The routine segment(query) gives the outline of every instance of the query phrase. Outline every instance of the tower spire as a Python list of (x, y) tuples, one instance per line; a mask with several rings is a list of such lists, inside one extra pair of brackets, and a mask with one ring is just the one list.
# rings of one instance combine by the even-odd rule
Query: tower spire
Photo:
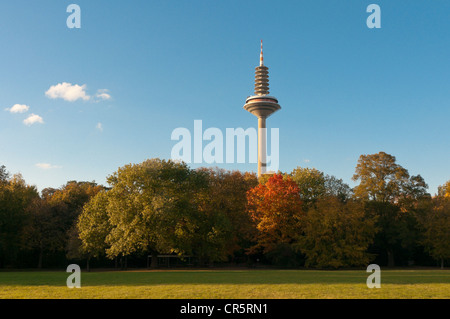
[(263, 52), (263, 42), (261, 38), (261, 45), (260, 60), (260, 66), (263, 66), (264, 65)]

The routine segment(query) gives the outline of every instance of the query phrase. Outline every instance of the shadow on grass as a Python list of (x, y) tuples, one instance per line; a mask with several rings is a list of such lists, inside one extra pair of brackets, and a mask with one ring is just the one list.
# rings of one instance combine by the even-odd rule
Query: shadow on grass
[[(171, 271), (123, 271), (81, 272), (82, 286), (132, 286), (155, 285), (186, 284), (308, 284), (365, 284), (367, 278), (370, 274), (362, 270), (358, 271), (329, 271), (295, 270), (199, 270), (192, 271), (175, 270)], [(63, 271), (41, 272), (24, 272), (0, 272), (0, 286), (22, 286), (65, 286), (67, 278), (70, 274)], [(403, 285), (437, 283), (450, 284), (450, 271), (430, 270), (391, 270), (381, 271), (381, 284), (405, 284)]]

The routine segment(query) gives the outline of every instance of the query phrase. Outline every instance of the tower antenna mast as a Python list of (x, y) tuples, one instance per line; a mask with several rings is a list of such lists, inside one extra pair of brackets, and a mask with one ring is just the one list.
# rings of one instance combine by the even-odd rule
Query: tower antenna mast
[(260, 66), (263, 66), (264, 65), (263, 52), (263, 40), (261, 40), (261, 45), (260, 60)]

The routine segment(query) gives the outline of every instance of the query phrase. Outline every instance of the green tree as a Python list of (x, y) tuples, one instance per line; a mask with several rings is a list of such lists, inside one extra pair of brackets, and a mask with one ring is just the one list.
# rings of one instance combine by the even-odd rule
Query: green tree
[(423, 179), (420, 175), (414, 176), (410, 176), (407, 170), (398, 164), (395, 157), (384, 152), (380, 152), (376, 154), (366, 155), (361, 155), (358, 161), (355, 172), (352, 179), (356, 181), (360, 180), (360, 184), (354, 188), (355, 197), (367, 200), (372, 200), (385, 203), (397, 203), (401, 200), (408, 197), (412, 198), (416, 198), (427, 195), (426, 190), (428, 187)]
[(22, 232), (27, 220), (26, 208), (38, 195), (36, 187), (27, 185), (20, 174), (16, 174), (12, 178), (8, 178), (9, 175), (5, 173), (4, 167), (0, 170), (2, 173), (2, 179), (0, 183), (0, 265), (10, 267), (15, 265), (17, 256), (20, 249), (21, 237)]
[(64, 227), (62, 218), (63, 216), (62, 212), (67, 209), (66, 205), (62, 203), (57, 203), (50, 205), (47, 200), (37, 197), (36, 197), (27, 208), (26, 210), (28, 218), (22, 233), (22, 247), (26, 250), (36, 250), (38, 253), (38, 258), (37, 267), (42, 269), (43, 263), (43, 259), (46, 254), (64, 250), (67, 235)]
[(450, 198), (450, 180), (443, 185), (438, 187), (438, 196), (443, 197)]
[(349, 185), (343, 182), (343, 180), (341, 179), (336, 178), (335, 176), (325, 175), (325, 193), (327, 197), (334, 197), (343, 202), (347, 201), (348, 200), (353, 196), (353, 192)]
[(405, 247), (407, 242), (405, 238), (411, 239), (412, 230), (404, 225), (410, 221), (409, 216), (404, 216), (419, 198), (430, 197), (426, 191), (427, 185), (420, 175), (414, 176), (410, 176), (407, 170), (398, 164), (395, 157), (384, 152), (380, 152), (376, 154), (366, 155), (361, 155), (358, 161), (353, 178), (354, 182), (360, 180), (360, 184), (354, 188), (354, 193), (355, 197), (366, 202), (368, 211), (371, 216), (377, 216), (377, 228), (381, 231), (376, 237), (376, 241), (381, 249), (385, 249), (388, 259), (388, 266), (393, 267), (395, 263), (394, 253), (398, 245)]
[(43, 197), (46, 197), (50, 204), (64, 203), (68, 209), (67, 221), (69, 225), (69, 228), (74, 224), (78, 217), (81, 213), (84, 205), (88, 202), (90, 198), (94, 196), (99, 192), (104, 189), (104, 187), (93, 182), (77, 181), (69, 181), (63, 186), (59, 189), (45, 189), (45, 195), (43, 192)]
[(110, 223), (107, 208), (109, 203), (108, 199), (108, 195), (106, 191), (101, 191), (91, 198), (89, 202), (85, 204), (83, 211), (80, 215), (77, 222), (78, 236), (72, 240), (80, 239), (81, 243), (79, 251), (83, 257), (84, 254), (87, 258), (87, 267), (89, 271), (89, 261), (91, 257), (99, 257), (105, 254), (107, 247), (106, 238), (111, 231), (112, 227)]
[(429, 203), (427, 213), (421, 215), (420, 221), (423, 231), (423, 237), (422, 242), (432, 258), (441, 262), (441, 268), (444, 269), (444, 261), (450, 259), (450, 199), (444, 195), (432, 199)]
[(3, 165), (1, 166), (0, 167), (0, 183), (5, 184), (6, 184), (9, 178), (9, 173), (7, 171), (5, 166)]
[[(108, 257), (126, 256), (136, 252), (144, 252), (151, 253), (153, 257), (162, 252), (183, 254), (190, 248), (189, 235), (196, 230), (195, 224), (192, 223), (198, 211), (196, 200), (198, 190), (207, 186), (206, 175), (189, 169), (184, 163), (179, 163), (169, 160), (151, 159), (139, 164), (132, 164), (122, 167), (112, 175), (108, 177), (108, 182), (112, 187), (108, 193), (109, 201), (107, 209), (112, 228), (106, 240), (109, 246), (107, 253)], [(152, 259), (152, 267), (156, 266), (156, 257)]]
[(242, 173), (238, 171), (226, 171), (222, 169), (204, 169), (208, 174), (209, 186), (207, 190), (208, 194), (206, 204), (203, 210), (210, 211), (220, 211), (229, 221), (232, 228), (230, 237), (226, 242), (227, 247), (226, 251), (229, 256), (233, 256), (238, 250), (242, 253), (244, 249), (249, 247), (251, 241), (256, 230), (252, 221), (247, 211), (247, 191), (256, 186), (258, 182), (256, 175), (248, 173)]
[(308, 207), (315, 202), (320, 198), (324, 197), (326, 193), (326, 185), (325, 187), (326, 179), (324, 173), (314, 168), (306, 168), (298, 167), (294, 169), (290, 175), (293, 181), (298, 185), (300, 197), (304, 204)]
[[(53, 220), (52, 226), (58, 231), (49, 231), (49, 234), (59, 234), (54, 239), (61, 244), (56, 251), (66, 252), (66, 257), (70, 259), (80, 257), (80, 248), (81, 242), (78, 235), (76, 224), (78, 217), (81, 213), (85, 204), (94, 196), (99, 192), (105, 188), (93, 182), (77, 181), (69, 181), (59, 189), (47, 188), (42, 191), (42, 198), (50, 208)], [(64, 233), (63, 237), (59, 236), (60, 232)], [(45, 240), (52, 240), (51, 237)]]
[(375, 233), (374, 220), (365, 216), (364, 204), (354, 201), (349, 201), (344, 203), (334, 196), (328, 198), (319, 200), (315, 206), (308, 211), (302, 220), (303, 235), (299, 237), (297, 248), (306, 255), (306, 267), (333, 268), (367, 265), (372, 256), (367, 253), (367, 248), (372, 243)]
[(314, 168), (307, 168), (297, 167), (288, 175), (298, 184), (301, 199), (304, 203), (304, 208), (306, 210), (314, 204), (317, 200), (328, 197), (335, 197), (342, 201), (345, 201), (352, 197), (352, 189), (340, 179), (339, 179), (334, 176), (326, 175), (322, 172)]
[(233, 229), (230, 220), (222, 209), (216, 209), (209, 201), (210, 195), (206, 190), (204, 194), (196, 194), (198, 205), (198, 209), (192, 209), (189, 215), (184, 216), (183, 223), (180, 224), (176, 231), (177, 238), (176, 251), (184, 252), (188, 254), (192, 254), (198, 258), (200, 265), (211, 264), (216, 261), (225, 261), (228, 256), (229, 243), (232, 241)]
[(48, 200), (59, 190), (54, 188), (49, 187), (44, 189), (41, 192), (41, 197), (46, 200)]

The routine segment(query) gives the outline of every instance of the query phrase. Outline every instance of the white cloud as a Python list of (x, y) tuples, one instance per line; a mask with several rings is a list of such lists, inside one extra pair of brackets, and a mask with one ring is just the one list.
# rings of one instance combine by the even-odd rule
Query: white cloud
[(10, 108), (6, 108), (5, 110), (10, 112), (11, 113), (24, 113), (28, 111), (29, 110), (29, 106), (20, 104), (15, 104)]
[(305, 163), (309, 163), (311, 161), (308, 159), (304, 159), (304, 160)]
[(86, 85), (81, 86), (76, 84), (72, 85), (71, 83), (63, 82), (52, 86), (46, 91), (45, 95), (51, 99), (55, 99), (60, 98), (65, 100), (71, 102), (81, 99), (86, 101), (90, 99), (90, 96), (85, 93)]
[(31, 126), (33, 124), (38, 123), (43, 124), (44, 122), (42, 117), (38, 115), (32, 113), (31, 115), (26, 118), (23, 122), (26, 125)]
[(108, 92), (110, 91), (106, 89), (99, 89), (96, 94), (96, 97), (102, 100), (107, 100), (111, 99), (111, 95)]
[(61, 166), (58, 166), (52, 165), (48, 163), (38, 163), (36, 164), (35, 165), (35, 166), (41, 169), (47, 170), (55, 168), (61, 168)]
[(98, 124), (97, 122), (96, 129), (99, 130), (101, 132), (103, 132), (103, 124), (99, 122)]

